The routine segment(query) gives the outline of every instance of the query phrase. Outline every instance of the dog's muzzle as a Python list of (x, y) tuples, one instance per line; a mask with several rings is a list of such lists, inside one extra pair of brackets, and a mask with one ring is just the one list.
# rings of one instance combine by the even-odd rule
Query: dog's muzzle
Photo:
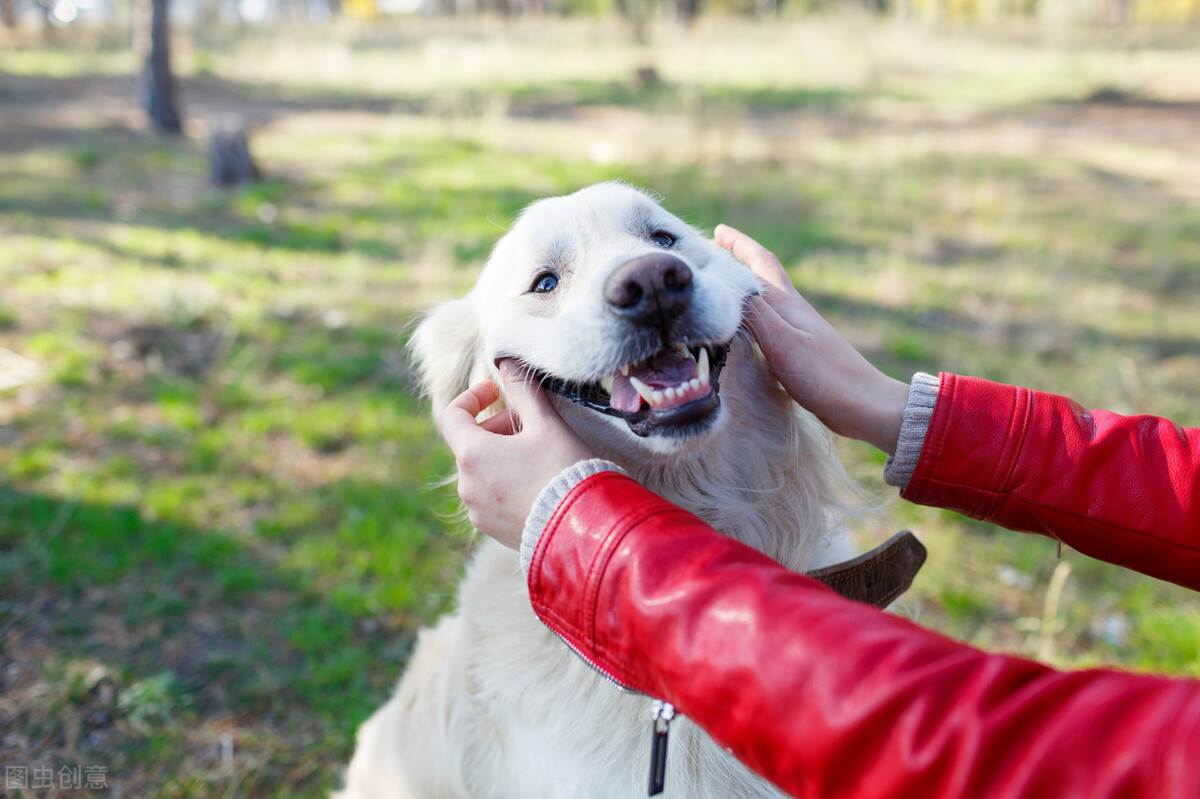
[(678, 344), (664, 349), (647, 359), (623, 365), (599, 381), (589, 382), (573, 382), (533, 369), (534, 375), (545, 388), (593, 411), (623, 420), (637, 436), (646, 437), (656, 433), (685, 434), (699, 432), (709, 424), (720, 404), (719, 377), (728, 355), (729, 344), (708, 344), (692, 346)]

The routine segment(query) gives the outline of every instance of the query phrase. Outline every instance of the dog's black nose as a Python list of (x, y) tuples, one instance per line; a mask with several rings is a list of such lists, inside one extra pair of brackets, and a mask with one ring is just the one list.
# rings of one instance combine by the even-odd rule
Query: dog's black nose
[(618, 267), (607, 280), (604, 290), (604, 299), (616, 313), (641, 326), (658, 328), (665, 335), (672, 321), (688, 308), (692, 294), (692, 271), (684, 261), (668, 253), (651, 253), (632, 259)]

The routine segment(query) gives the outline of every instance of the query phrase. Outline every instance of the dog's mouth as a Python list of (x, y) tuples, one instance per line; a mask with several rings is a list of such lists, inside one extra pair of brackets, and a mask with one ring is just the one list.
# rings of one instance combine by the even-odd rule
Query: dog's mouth
[(728, 355), (729, 343), (690, 345), (681, 343), (663, 349), (645, 360), (625, 364), (600, 380), (587, 383), (572, 382), (535, 370), (535, 375), (547, 389), (594, 411), (622, 419), (636, 435), (643, 437), (662, 432), (685, 433), (705, 427), (719, 406), (719, 375)]

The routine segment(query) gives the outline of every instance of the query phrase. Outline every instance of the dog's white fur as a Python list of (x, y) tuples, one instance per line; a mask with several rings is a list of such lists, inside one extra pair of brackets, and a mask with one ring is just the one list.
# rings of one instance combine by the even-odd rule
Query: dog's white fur
[[(734, 341), (721, 380), (719, 419), (707, 431), (687, 437), (635, 436), (626, 424), (551, 395), (564, 419), (599, 455), (611, 459), (649, 488), (796, 571), (840, 561), (853, 554), (837, 519), (843, 508), (838, 490), (844, 479), (824, 428), (795, 406), (775, 381), (756, 347), (740, 326), (745, 301), (758, 287), (749, 269), (642, 193), (612, 182), (532, 204), (497, 246), (471, 293), (433, 308), (414, 334), (414, 351), (436, 414), (473, 381), (495, 374), (495, 359), (513, 355), (551, 375), (579, 381), (593, 380), (660, 347), (602, 305), (605, 277), (626, 260), (657, 249), (645, 232), (664, 228), (679, 237), (672, 250), (694, 270), (694, 297), (686, 319), (691, 340)], [(563, 799), (643, 797), (646, 793), (652, 713), (650, 699), (617, 691), (565, 647), (532, 613), (516, 553), (486, 539), (468, 567), (455, 613), (423, 633), (395, 696), (362, 726), (341, 799)], [(665, 796), (690, 799), (779, 796), (774, 788), (754, 775), (683, 718), (672, 723)], [(552, 261), (561, 281), (550, 295), (528, 293), (533, 280)]]

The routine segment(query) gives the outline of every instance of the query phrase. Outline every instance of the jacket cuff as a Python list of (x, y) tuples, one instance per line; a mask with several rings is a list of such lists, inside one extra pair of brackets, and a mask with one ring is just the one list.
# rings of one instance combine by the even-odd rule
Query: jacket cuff
[(930, 374), (919, 372), (913, 376), (900, 430), (896, 452), (887, 459), (884, 472), (884, 479), (887, 484), (904, 489), (908, 484), (915, 470), (921, 454), (939, 392), (940, 379)]
[(523, 574), (528, 577), (531, 562), (542, 533), (557, 507), (574, 487), (587, 478), (606, 471), (612, 471), (624, 474), (627, 473), (613, 462), (598, 458), (580, 461), (562, 471), (544, 487), (533, 504), (523, 530), (520, 548), (520, 562)]

